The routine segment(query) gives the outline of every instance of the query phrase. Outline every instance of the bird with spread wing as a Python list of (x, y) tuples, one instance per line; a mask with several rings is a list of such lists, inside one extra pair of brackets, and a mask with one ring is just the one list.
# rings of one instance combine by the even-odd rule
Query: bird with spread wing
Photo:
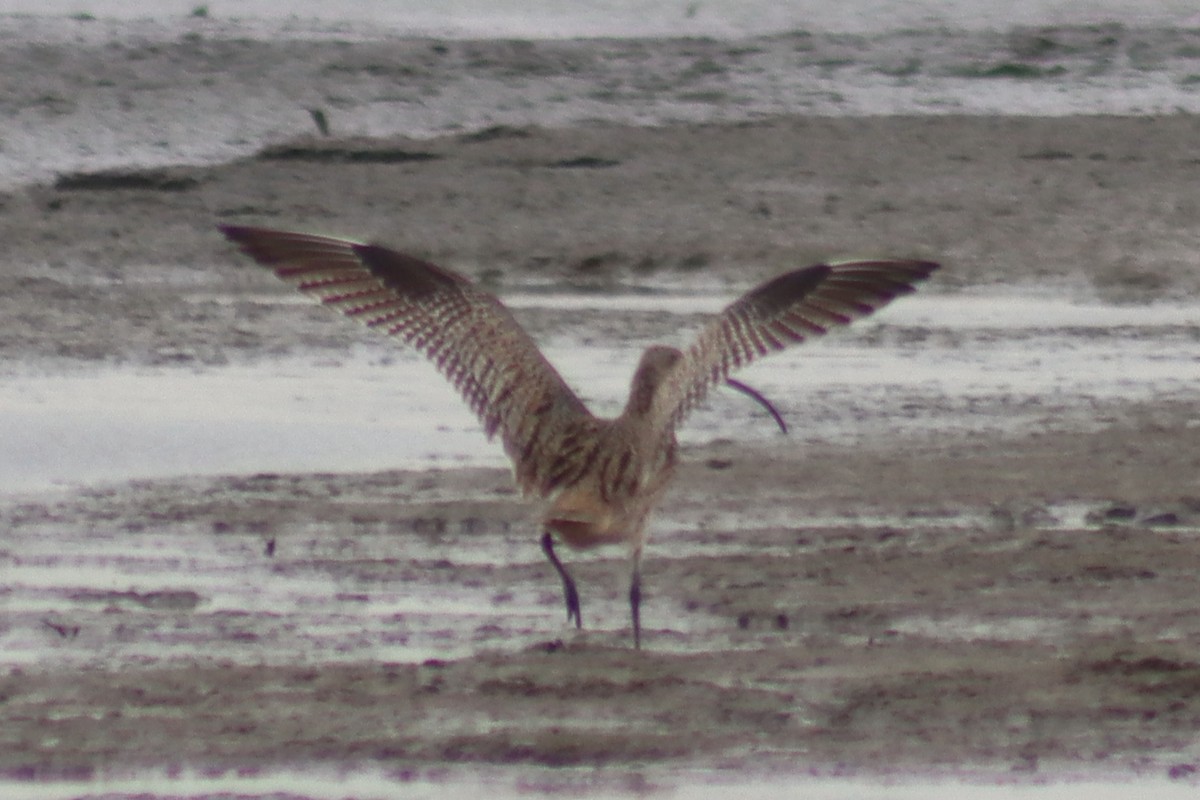
[(677, 462), (676, 429), (713, 388), (728, 383), (764, 403), (783, 427), (774, 409), (759, 394), (728, 376), (759, 358), (870, 314), (929, 277), (938, 265), (918, 260), (873, 260), (814, 265), (784, 273), (747, 292), (708, 322), (688, 349), (650, 346), (641, 357), (623, 413), (610, 420), (593, 415), (498, 299), (460, 274), (378, 245), (304, 233), (229, 225), (220, 230), (258, 263), (328, 307), (405, 342), (424, 354), (461, 394), (490, 437), (499, 435), (523, 494), (543, 501), (541, 546), (562, 581), (568, 621), (582, 628), (581, 606), (575, 582), (555, 551), (555, 539), (579, 550), (613, 543), (628, 546), (631, 560), (629, 595), (634, 642), (640, 648), (641, 564), (647, 518), (669, 484)]

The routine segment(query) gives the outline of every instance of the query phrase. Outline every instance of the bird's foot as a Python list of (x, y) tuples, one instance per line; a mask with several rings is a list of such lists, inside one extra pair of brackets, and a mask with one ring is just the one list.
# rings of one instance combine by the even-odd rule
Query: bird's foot
[(573, 619), (577, 629), (582, 629), (582, 624), (581, 609), (579, 597), (573, 581), (564, 575), (564, 592), (567, 614), (567, 620), (569, 624)]

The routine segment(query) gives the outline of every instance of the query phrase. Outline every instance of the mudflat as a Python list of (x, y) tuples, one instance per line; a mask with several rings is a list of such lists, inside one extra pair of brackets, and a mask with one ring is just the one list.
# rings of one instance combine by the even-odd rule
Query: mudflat
[[(934, 773), (968, 768), (1054, 775), (1089, 770), (1192, 776), (1200, 693), (1198, 569), (1200, 426), (1187, 399), (1102, 399), (1062, 417), (1050, 399), (1042, 423), (1004, 431), (960, 415), (927, 432), (830, 442), (802, 437), (751, 446), (728, 440), (688, 448), (680, 475), (656, 517), (645, 565), (644, 651), (630, 649), (620, 553), (578, 563), (587, 630), (563, 626), (560, 589), (537, 546), (531, 513), (502, 470), (466, 469), (164, 478), (5, 498), (0, 513), (11, 605), (0, 622), (6, 645), (37, 656), (5, 666), (0, 682), (0, 775), (46, 778), (178, 765), (218, 769), (489, 764), (710, 767), (854, 774)], [(1200, 287), (1195, 254), (1200, 228), (1200, 123), (1183, 115), (1163, 118), (778, 118), (736, 125), (495, 130), (431, 140), (299, 139), (225, 165), (76, 174), (0, 197), (7, 291), (0, 296), (0, 365), (70, 369), (82, 362), (187, 367), (347, 349), (367, 334), (317, 308), (263, 300), (285, 291), (234, 253), (214, 229), (219, 221), (293, 227), (380, 241), (471, 274), (502, 292), (539, 285), (581, 291), (688, 285), (741, 289), (787, 267), (838, 256), (893, 255), (938, 259), (946, 266), (925, 292), (948, 294), (1005, 289), (1126, 304), (1186, 300)], [(599, 339), (656, 330), (648, 315), (616, 312), (569, 319)], [(531, 316), (534, 335), (552, 336), (562, 316)], [(106, 579), (94, 567), (144, 570), (140, 581)]]

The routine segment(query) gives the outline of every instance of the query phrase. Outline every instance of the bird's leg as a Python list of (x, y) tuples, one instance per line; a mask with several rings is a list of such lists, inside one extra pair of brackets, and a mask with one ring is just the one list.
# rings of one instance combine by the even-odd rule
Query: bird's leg
[(635, 645), (635, 649), (640, 649), (640, 616), (641, 594), (640, 567), (641, 549), (639, 546), (634, 552), (632, 559), (632, 568), (629, 595), (632, 625)]
[(577, 628), (582, 628), (582, 623), (579, 596), (573, 579), (554, 551), (552, 533), (545, 531), (541, 541), (542, 547), (547, 557), (559, 574), (562, 581), (567, 612), (567, 619), (569, 623), (573, 618)]

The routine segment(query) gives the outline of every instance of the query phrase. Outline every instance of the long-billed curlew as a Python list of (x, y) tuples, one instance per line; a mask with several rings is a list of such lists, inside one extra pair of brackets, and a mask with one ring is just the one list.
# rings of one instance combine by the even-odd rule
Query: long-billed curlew
[(499, 300), (459, 274), (380, 246), (309, 234), (239, 226), (222, 226), (221, 231), (247, 254), (297, 288), (346, 315), (408, 342), (432, 361), (478, 415), (489, 438), (499, 433), (522, 493), (543, 499), (541, 546), (562, 580), (568, 620), (582, 628), (581, 607), (574, 581), (554, 550), (554, 537), (576, 550), (623, 542), (630, 548), (632, 571), (629, 593), (635, 647), (640, 647), (640, 566), (647, 516), (667, 488), (677, 461), (676, 428), (713, 387), (728, 380), (729, 373), (760, 357), (872, 313), (929, 276), (938, 265), (916, 260), (875, 260), (808, 266), (773, 278), (738, 299), (707, 324), (687, 351), (665, 346), (649, 346), (639, 362), (624, 411), (613, 420), (592, 415)]

